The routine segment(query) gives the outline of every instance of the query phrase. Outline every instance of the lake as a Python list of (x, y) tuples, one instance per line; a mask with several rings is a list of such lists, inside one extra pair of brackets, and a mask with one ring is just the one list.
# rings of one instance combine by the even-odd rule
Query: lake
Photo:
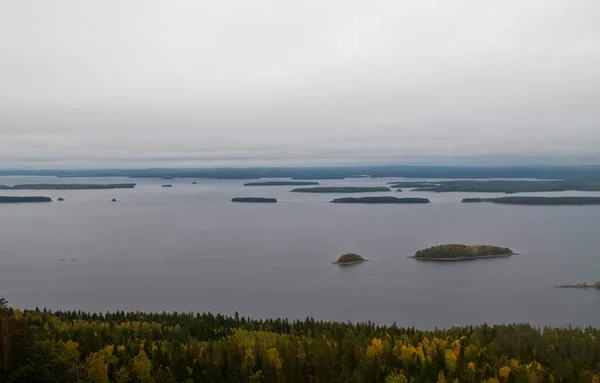
[[(60, 191), (0, 191), (0, 195), (64, 197), (64, 202), (0, 205), (0, 296), (5, 296), (13, 307), (86, 310), (91, 311), (207, 311), (260, 318), (279, 317), (348, 321), (368, 321), (427, 329), (469, 324), (526, 322), (542, 326), (600, 326), (600, 290), (554, 289), (555, 284), (600, 281), (600, 206), (516, 206), (489, 204), (460, 204), (462, 197), (496, 197), (504, 194), (411, 192), (363, 193), (352, 196), (386, 195), (430, 198), (431, 205), (353, 205), (328, 203), (341, 194), (289, 193), (295, 186), (243, 187), (244, 180), (175, 180), (106, 178), (0, 177), (0, 184), (39, 183), (139, 183), (135, 189)], [(507, 258), (445, 263), (421, 262), (406, 258), (417, 250), (441, 243), (489, 244), (509, 247), (522, 254)], [(319, 180), (324, 186), (385, 186), (390, 179)], [(342, 267), (330, 264), (345, 252), (357, 252), (372, 261), (350, 267)], [(277, 197), (278, 204), (254, 204), (230, 203), (231, 197)], [(563, 195), (600, 196), (600, 192), (564, 192), (556, 193), (525, 193), (517, 195)], [(168, 182), (173, 188), (160, 188)]]

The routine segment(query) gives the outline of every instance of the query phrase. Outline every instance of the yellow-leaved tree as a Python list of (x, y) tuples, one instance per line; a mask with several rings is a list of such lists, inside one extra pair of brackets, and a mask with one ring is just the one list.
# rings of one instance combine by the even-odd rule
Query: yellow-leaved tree
[(133, 371), (136, 377), (143, 383), (147, 383), (151, 382), (151, 371), (152, 365), (151, 363), (142, 347), (137, 355), (132, 361)]

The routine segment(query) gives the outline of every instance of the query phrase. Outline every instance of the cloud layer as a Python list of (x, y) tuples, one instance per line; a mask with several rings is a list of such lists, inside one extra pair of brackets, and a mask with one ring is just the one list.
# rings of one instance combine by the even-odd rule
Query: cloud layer
[(83, 2), (76, 0), (11, 0), (0, 3), (0, 167), (38, 166), (196, 166), (222, 164), (401, 162), (483, 158), (504, 162), (517, 158), (600, 163), (600, 4), (597, 0), (561, 1), (552, 0), (462, 1), (282, 1), (268, 0), (180, 1), (110, 0)]

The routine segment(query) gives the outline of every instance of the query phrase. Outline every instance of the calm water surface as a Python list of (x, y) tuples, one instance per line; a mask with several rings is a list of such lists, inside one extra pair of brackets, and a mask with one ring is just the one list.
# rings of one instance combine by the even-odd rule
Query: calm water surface
[[(554, 284), (600, 281), (600, 206), (508, 206), (489, 204), (460, 204), (461, 198), (484, 195), (479, 193), (451, 193), (397, 192), (371, 194), (425, 197), (433, 202), (428, 205), (336, 205), (327, 202), (341, 195), (289, 193), (293, 187), (242, 187), (242, 180), (199, 180), (196, 186), (189, 180), (141, 180), (136, 189), (76, 191), (2, 191), (1, 195), (44, 195), (67, 200), (45, 204), (0, 205), (0, 292), (14, 307), (89, 310), (208, 311), (257, 317), (279, 317), (363, 321), (428, 328), (470, 324), (528, 322), (538, 325), (600, 326), (600, 291), (555, 289)], [(510, 247), (523, 254), (506, 259), (493, 259), (459, 263), (427, 263), (405, 258), (421, 248), (447, 242), (491, 244)], [(35, 177), (0, 177), (0, 184), (35, 183), (112, 183), (133, 181), (122, 178), (91, 179)], [(329, 264), (344, 252), (358, 252), (372, 261), (353, 267), (340, 267)], [(324, 185), (382, 186), (392, 179), (357, 179), (340, 181), (320, 181)], [(279, 204), (233, 204), (230, 198), (248, 196), (277, 197)], [(598, 192), (535, 193), (535, 195), (581, 195), (600, 196)], [(173, 184), (174, 188), (160, 188), (163, 183)]]

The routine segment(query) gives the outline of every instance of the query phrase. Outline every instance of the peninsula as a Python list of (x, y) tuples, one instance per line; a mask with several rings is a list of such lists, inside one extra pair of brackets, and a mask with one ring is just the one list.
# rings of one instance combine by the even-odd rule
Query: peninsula
[(467, 203), (475, 203), (488, 202), (500, 204), (523, 205), (600, 205), (600, 197), (551, 197), (529, 196), (515, 196), (513, 197), (485, 198), (465, 198), (460, 202)]
[(0, 204), (17, 203), (31, 203), (50, 202), (53, 200), (52, 199), (48, 197), (36, 196), (27, 196), (23, 197), (13, 196), (0, 196)]
[(319, 182), (301, 181), (266, 181), (262, 182), (250, 182), (243, 185), (245, 186), (304, 186), (319, 185)]
[(420, 260), (445, 261), (453, 261), (468, 260), (486, 258), (492, 258), (513, 256), (514, 252), (510, 249), (506, 247), (502, 247), (487, 245), (475, 245), (453, 244), (444, 244), (417, 251), (414, 256), (408, 257)]
[(341, 266), (345, 266), (357, 264), (364, 262), (368, 260), (357, 254), (352, 253), (348, 253), (339, 257), (337, 261), (333, 263)]
[(400, 198), (388, 196), (375, 196), (373, 197), (357, 197), (359, 198), (352, 197), (338, 198), (331, 201), (331, 203), (343, 203), (366, 204), (419, 204), (430, 203), (430, 200), (425, 198)]
[(231, 202), (237, 202), (258, 203), (276, 203), (278, 199), (274, 198), (270, 198), (254, 197), (236, 197), (231, 200)]
[(356, 193), (379, 192), (388, 192), (392, 189), (385, 187), (315, 187), (313, 188), (299, 188), (291, 190), (292, 192), (309, 193)]
[(104, 189), (114, 189), (133, 188), (137, 185), (134, 183), (127, 183), (123, 184), (27, 184), (8, 186), (10, 185), (0, 185), (0, 190), (81, 190)]

